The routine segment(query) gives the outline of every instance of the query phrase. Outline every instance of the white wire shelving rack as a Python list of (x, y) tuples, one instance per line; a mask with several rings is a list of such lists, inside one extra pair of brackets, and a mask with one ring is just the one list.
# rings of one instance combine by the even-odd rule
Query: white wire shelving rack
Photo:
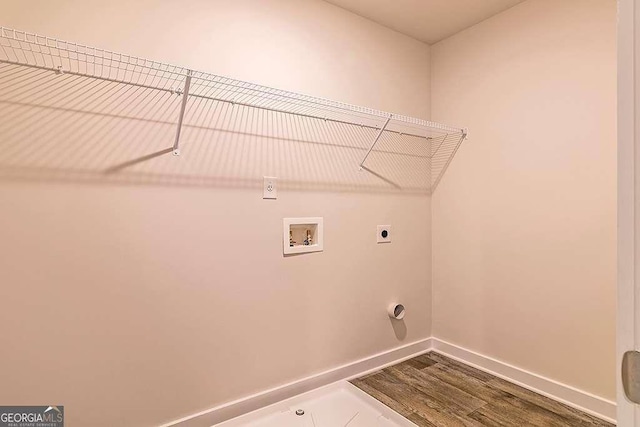
[[(465, 129), (259, 85), (190, 69), (7, 28), (0, 26), (0, 113), (5, 114), (4, 126), (0, 125), (0, 142), (10, 145), (0, 163), (18, 165), (43, 167), (57, 140), (64, 138), (64, 144), (83, 148), (84, 152), (73, 160), (53, 162), (58, 170), (77, 167), (82, 159), (84, 168), (98, 167), (113, 173), (156, 159), (158, 154), (185, 155), (192, 143), (195, 156), (199, 154), (205, 158), (190, 163), (198, 174), (216, 173), (203, 164), (215, 153), (231, 156), (228, 144), (224, 150), (198, 147), (197, 141), (213, 144), (235, 134), (248, 138), (314, 144), (316, 148), (288, 161), (298, 164), (304, 156), (311, 159), (303, 169), (300, 181), (331, 180), (358, 184), (362, 179), (341, 174), (336, 167), (349, 167), (345, 156), (353, 169), (366, 171), (380, 184), (398, 189), (409, 188), (432, 192), (437, 186), (467, 133)], [(106, 147), (106, 140), (118, 142), (130, 154), (113, 156)], [(285, 165), (292, 179), (297, 179), (292, 163), (270, 159), (267, 163)], [(165, 164), (159, 169), (152, 170), (150, 174), (176, 173)], [(148, 147), (149, 154), (130, 147), (137, 142)], [(163, 140), (159, 147), (152, 140), (156, 137)], [(30, 143), (21, 148), (17, 147), (26, 139)], [(237, 173), (238, 165), (235, 172), (227, 170), (225, 177)], [(325, 159), (333, 153), (335, 162)], [(189, 174), (183, 167), (179, 173)]]

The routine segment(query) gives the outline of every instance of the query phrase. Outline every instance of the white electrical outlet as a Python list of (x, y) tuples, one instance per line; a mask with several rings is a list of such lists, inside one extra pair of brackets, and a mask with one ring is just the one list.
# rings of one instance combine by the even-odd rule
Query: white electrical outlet
[(270, 177), (264, 176), (263, 195), (263, 199), (277, 199), (277, 177)]
[(377, 243), (387, 243), (391, 242), (391, 226), (389, 225), (378, 225), (377, 228)]

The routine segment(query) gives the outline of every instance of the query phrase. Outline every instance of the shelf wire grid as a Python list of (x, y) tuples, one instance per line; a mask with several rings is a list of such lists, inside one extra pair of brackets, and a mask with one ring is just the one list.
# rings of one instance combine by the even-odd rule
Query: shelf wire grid
[[(0, 27), (0, 111), (5, 119), (0, 125), (1, 163), (6, 173), (99, 179), (186, 184), (241, 183), (256, 185), (262, 175), (276, 174), (293, 188), (332, 188), (424, 192), (431, 193), (437, 185), (465, 136), (464, 130), (402, 115), (393, 115), (363, 167), (368, 173), (358, 172), (356, 168), (390, 114), (372, 109), (267, 87), (172, 65)], [(167, 155), (171, 151), (187, 77), (191, 78), (182, 127), (183, 162)]]

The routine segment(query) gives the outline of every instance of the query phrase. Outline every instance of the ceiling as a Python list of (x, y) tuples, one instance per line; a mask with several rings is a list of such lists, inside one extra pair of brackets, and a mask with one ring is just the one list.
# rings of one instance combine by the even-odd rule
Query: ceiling
[(325, 0), (331, 3), (382, 25), (429, 44), (435, 43), (524, 1), (525, 0)]

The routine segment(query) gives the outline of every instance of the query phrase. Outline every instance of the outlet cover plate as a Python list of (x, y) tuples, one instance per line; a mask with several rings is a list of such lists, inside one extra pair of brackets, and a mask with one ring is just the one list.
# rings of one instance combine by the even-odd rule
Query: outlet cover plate
[(390, 243), (391, 241), (392, 234), (391, 225), (378, 225), (377, 228), (377, 243)]
[(263, 199), (277, 199), (277, 177), (272, 177), (264, 176), (263, 195)]

